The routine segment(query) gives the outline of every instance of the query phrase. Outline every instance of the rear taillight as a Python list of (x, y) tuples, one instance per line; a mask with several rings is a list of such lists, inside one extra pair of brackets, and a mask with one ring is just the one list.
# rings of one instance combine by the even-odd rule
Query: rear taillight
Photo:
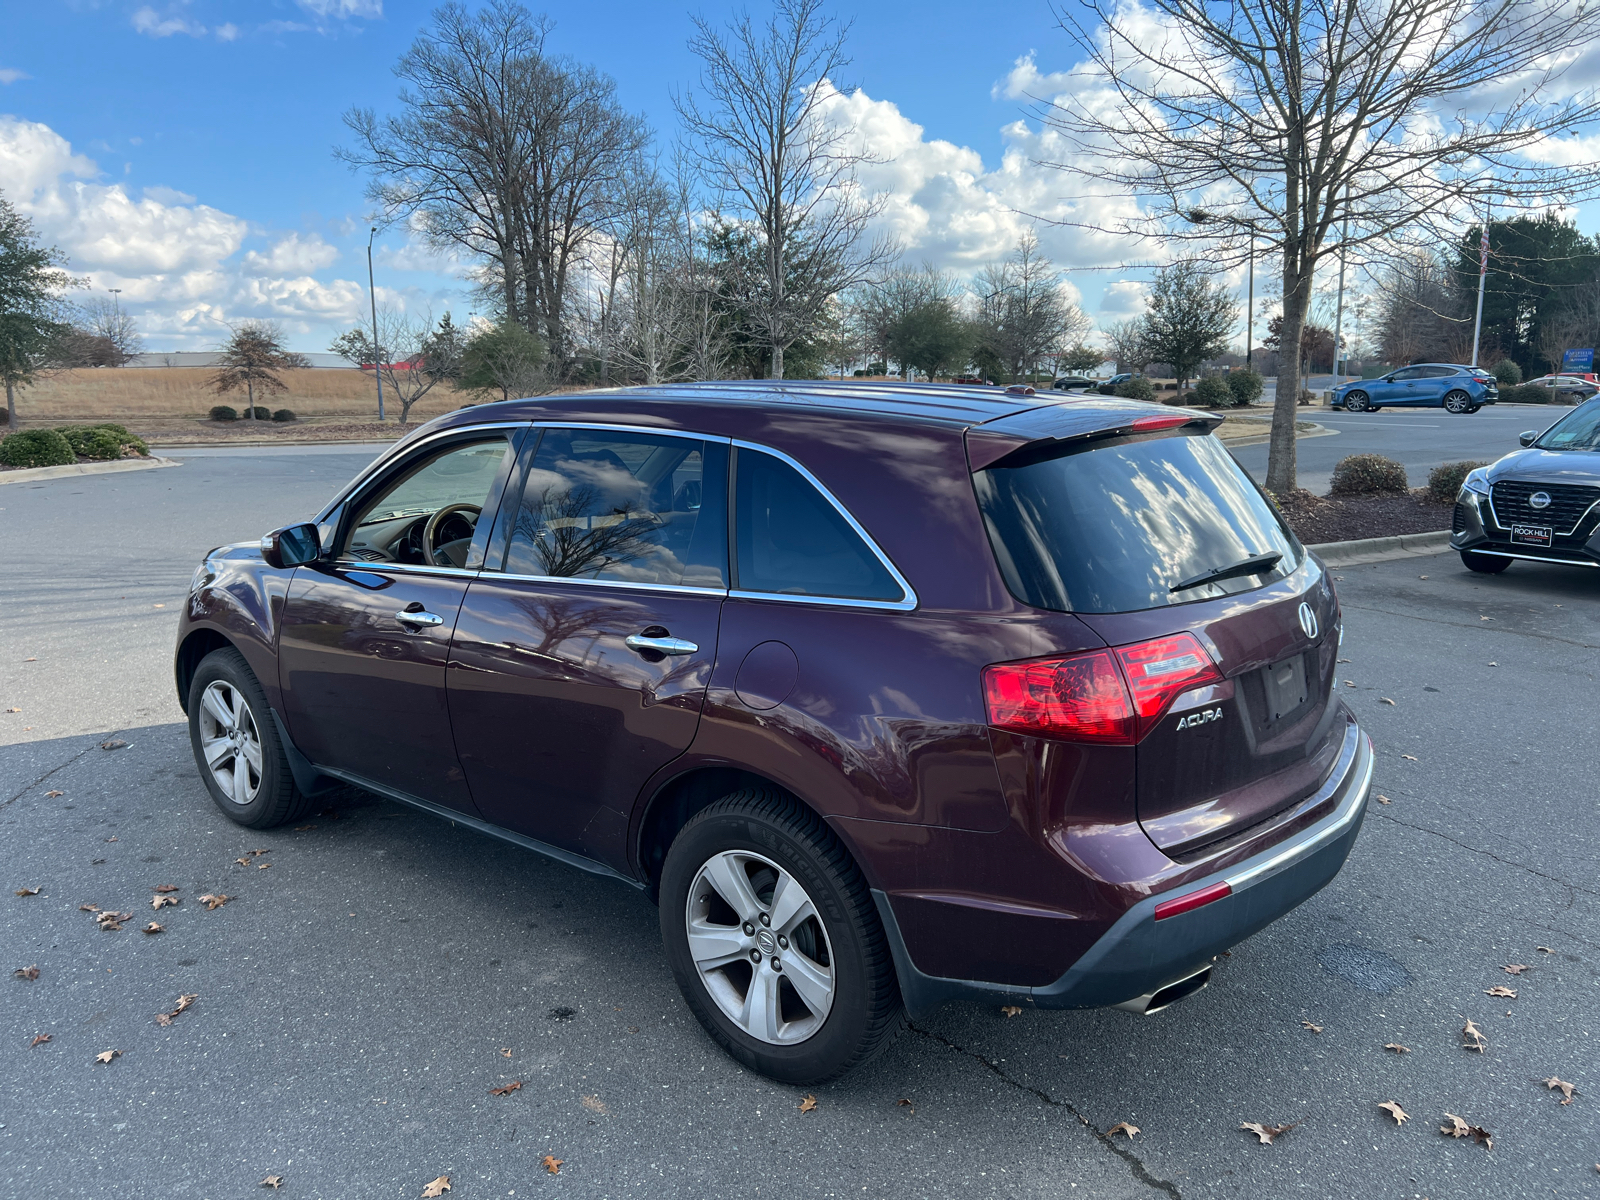
[(1138, 743), (1181, 692), (1224, 678), (1196, 637), (1186, 632), (1120, 648), (991, 665), (982, 672), (990, 725), (1043, 737), (1112, 744)]

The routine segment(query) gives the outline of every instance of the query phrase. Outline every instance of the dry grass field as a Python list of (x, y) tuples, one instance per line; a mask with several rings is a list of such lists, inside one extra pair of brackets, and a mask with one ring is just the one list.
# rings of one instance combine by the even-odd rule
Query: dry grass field
[[(243, 393), (216, 396), (209, 388), (210, 368), (130, 368), (81, 369), (57, 372), (18, 393), (17, 404), (22, 427), (70, 423), (115, 422), (133, 429), (167, 430), (197, 422), (215, 428), (205, 417), (213, 405), (226, 404), (241, 411), (246, 403)], [(376, 394), (373, 378), (353, 368), (338, 369), (314, 368), (284, 373), (289, 391), (258, 399), (258, 403), (273, 410), (288, 408), (303, 420), (375, 420)], [(411, 423), (416, 424), (461, 406), (470, 397), (441, 385), (411, 410)], [(385, 396), (391, 422), (398, 416), (398, 405)]]

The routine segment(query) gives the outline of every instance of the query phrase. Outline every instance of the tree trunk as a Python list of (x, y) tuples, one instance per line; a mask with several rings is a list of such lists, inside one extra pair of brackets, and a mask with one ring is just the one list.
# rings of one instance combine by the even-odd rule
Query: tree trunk
[(1295, 428), (1300, 389), (1301, 341), (1311, 292), (1312, 272), (1301, 262), (1303, 253), (1300, 247), (1293, 246), (1286, 252), (1283, 282), (1283, 316), (1279, 346), (1279, 368), (1270, 437), (1266, 490), (1282, 496), (1297, 487)]
[(769, 375), (771, 379), (780, 380), (784, 378), (783, 369), (783, 361), (784, 349), (781, 345), (774, 343), (771, 348), (771, 367)]
[(7, 418), (8, 428), (14, 432), (18, 427), (15, 399), (14, 384), (9, 379), (6, 384)]
[(254, 420), (253, 382), (247, 379), (247, 407), (246, 420)]

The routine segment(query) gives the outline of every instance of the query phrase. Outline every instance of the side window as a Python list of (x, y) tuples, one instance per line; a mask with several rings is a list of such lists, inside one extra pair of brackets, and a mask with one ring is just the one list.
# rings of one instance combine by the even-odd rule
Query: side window
[(361, 502), (338, 557), (371, 562), (398, 562), (416, 565), (464, 567), (482, 511), (511, 451), (509, 439), (499, 434), (478, 440), (454, 443), (443, 449), (420, 454)]
[(1444, 366), (1437, 366), (1424, 369), (1424, 377), (1435, 378), (1451, 377), (1461, 374), (1455, 368)]
[(1395, 372), (1391, 379), (1397, 382), (1408, 381), (1417, 379), (1421, 377), (1423, 373), (1423, 369), (1418, 367), (1408, 367)]
[(504, 571), (512, 574), (707, 588), (726, 588), (726, 444), (680, 437), (551, 427), (543, 431), (513, 522)]
[(740, 448), (736, 462), (735, 536), (737, 552), (736, 586), (740, 591), (896, 602), (904, 599), (903, 589), (837, 509), (796, 470), (770, 454)]

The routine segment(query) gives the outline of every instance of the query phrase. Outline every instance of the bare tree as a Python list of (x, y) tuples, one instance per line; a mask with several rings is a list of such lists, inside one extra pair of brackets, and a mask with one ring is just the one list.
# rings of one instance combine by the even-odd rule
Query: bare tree
[(867, 278), (893, 255), (893, 246), (884, 239), (868, 239), (868, 227), (884, 203), (861, 197), (855, 169), (868, 159), (852, 146), (852, 131), (831, 123), (823, 110), (832, 77), (849, 63), (844, 50), (849, 27), (821, 15), (821, 0), (776, 0), (771, 17), (760, 26), (744, 13), (724, 31), (700, 16), (689, 48), (703, 61), (700, 89), (675, 99), (689, 144), (689, 154), (723, 212), (740, 224), (759, 249), (760, 277), (745, 288), (747, 320), (771, 355), (771, 378), (783, 378), (784, 351), (811, 333), (834, 297)]
[(1008, 261), (983, 267), (974, 281), (973, 290), (978, 307), (979, 342), (1015, 379), (1034, 375), (1042, 359), (1086, 334), (1092, 323), (1077, 305), (1063, 295), (1059, 271), (1040, 250), (1036, 234), (1031, 229), (1024, 232)]
[(305, 356), (285, 349), (282, 331), (274, 323), (254, 321), (230, 327), (230, 336), (219, 349), (219, 360), (211, 381), (212, 390), (220, 395), (242, 389), (247, 391), (246, 420), (255, 420), (255, 397), (258, 391), (264, 396), (288, 391), (288, 385), (281, 377), (281, 372), (308, 368), (309, 363)]
[(1141, 317), (1132, 317), (1108, 324), (1103, 331), (1106, 337), (1109, 356), (1116, 361), (1118, 371), (1139, 372), (1152, 360), (1144, 338), (1145, 324)]
[(1437, 252), (1418, 249), (1396, 256), (1392, 264), (1379, 274), (1375, 286), (1379, 309), (1379, 336), (1384, 360), (1395, 364), (1451, 358), (1445, 346), (1459, 340), (1455, 333), (1464, 328), (1470, 341), (1472, 313), (1462, 313), (1458, 296), (1452, 286), (1452, 274)]
[(401, 402), (400, 425), (407, 425), (411, 409), (440, 383), (460, 379), (468, 340), (447, 312), (435, 326), (430, 315), (414, 317), (391, 308), (379, 308), (377, 314), (378, 343), (374, 345), (370, 332), (363, 324), (340, 335), (330, 344), (330, 350), (363, 369), (382, 373), (383, 387)]
[(1103, 227), (1152, 238), (1204, 242), (1207, 259), (1221, 267), (1242, 262), (1254, 238), (1281, 260), (1284, 333), (1266, 486), (1279, 493), (1295, 487), (1294, 423), (1301, 335), (1319, 262), (1343, 247), (1358, 261), (1410, 244), (1438, 244), (1488, 204), (1535, 209), (1558, 193), (1570, 204), (1600, 187), (1597, 164), (1549, 166), (1566, 155), (1540, 154), (1548, 140), (1600, 115), (1600, 102), (1588, 88), (1559, 94), (1559, 78), (1600, 31), (1600, 9), (1585, 0), (1248, 0), (1221, 6), (1201, 0), (1151, 0), (1143, 6), (1088, 0), (1061, 23), (1085, 58), (1078, 87), (1043, 110), (1077, 154), (1061, 165), (1146, 200), (1146, 210)]
[(103, 339), (111, 348), (114, 360), (111, 365), (122, 366), (143, 352), (144, 343), (135, 319), (114, 300), (108, 300), (102, 297), (93, 297), (80, 305), (82, 328), (92, 336)]

